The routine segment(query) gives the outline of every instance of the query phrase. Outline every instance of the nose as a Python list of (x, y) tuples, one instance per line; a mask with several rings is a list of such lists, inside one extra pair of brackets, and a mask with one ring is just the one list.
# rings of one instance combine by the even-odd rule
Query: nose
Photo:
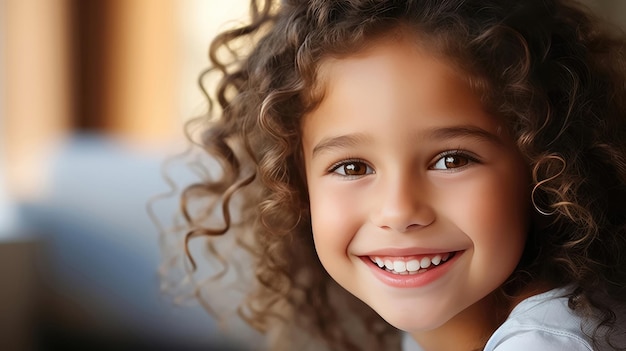
[(428, 188), (422, 184), (416, 177), (406, 176), (402, 176), (386, 180), (382, 180), (377, 188), (378, 196), (379, 201), (374, 201), (374, 207), (371, 214), (371, 221), (380, 228), (390, 231), (394, 231), (403, 233), (427, 226), (435, 220), (435, 212), (430, 202), (431, 200)]

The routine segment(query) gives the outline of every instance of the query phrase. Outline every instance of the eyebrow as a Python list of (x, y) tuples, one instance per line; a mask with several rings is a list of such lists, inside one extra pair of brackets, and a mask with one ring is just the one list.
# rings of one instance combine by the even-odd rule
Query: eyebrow
[[(455, 126), (451, 127), (435, 128), (426, 132), (425, 135), (432, 139), (442, 139), (465, 138), (471, 138), (476, 139), (479, 141), (485, 141), (498, 144), (502, 144), (502, 140), (498, 136), (478, 127), (470, 125), (465, 126)], [(498, 133), (501, 131), (498, 128)]]
[(369, 142), (373, 139), (365, 134), (359, 133), (349, 134), (332, 137), (325, 138), (320, 141), (314, 148), (312, 152), (312, 158), (319, 154), (334, 149), (339, 149), (357, 146), (357, 145)]
[[(439, 140), (461, 138), (471, 138), (480, 141), (484, 141), (502, 145), (502, 140), (497, 136), (481, 128), (474, 126), (468, 125), (466, 126), (459, 126), (436, 128), (431, 129), (419, 134), (418, 138), (424, 139), (425, 138)], [(372, 138), (365, 134), (359, 133), (323, 138), (314, 148), (312, 152), (312, 158), (321, 153), (335, 149), (354, 147), (361, 144), (371, 142)]]

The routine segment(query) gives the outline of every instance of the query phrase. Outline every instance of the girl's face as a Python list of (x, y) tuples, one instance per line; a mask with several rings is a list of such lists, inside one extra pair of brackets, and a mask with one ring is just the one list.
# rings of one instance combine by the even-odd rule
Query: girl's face
[(320, 81), (325, 89), (324, 98), (317, 109), (305, 117), (303, 124), (303, 142), (313, 233), (317, 252), (324, 267), (339, 284), (370, 306), (392, 325), (415, 334), (457, 324), (462, 320), (479, 320), (494, 313), (486, 298), (508, 278), (515, 268), (523, 251), (529, 220), (528, 170), (506, 128), (484, 110), (479, 99), (453, 66), (420, 50), (416, 43), (395, 37), (380, 40), (362, 52), (340, 59), (329, 59), (321, 66)]

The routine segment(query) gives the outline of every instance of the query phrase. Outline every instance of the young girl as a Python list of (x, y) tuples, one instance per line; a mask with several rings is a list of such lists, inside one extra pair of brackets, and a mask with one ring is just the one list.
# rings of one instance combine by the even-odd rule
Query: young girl
[[(608, 350), (626, 346), (620, 340), (626, 331), (620, 312), (626, 300), (626, 74), (624, 41), (575, 2), (563, 0), (314, 0), (284, 0), (277, 3), (251, 1), (251, 24), (220, 34), (211, 47), (211, 61), (222, 78), (212, 101), (219, 102), (199, 143), (224, 169), (219, 177), (188, 187), (181, 197), (187, 225), (186, 245), (196, 237), (209, 237), (214, 258), (235, 266), (242, 257), (218, 250), (220, 240), (232, 238), (250, 255), (255, 284), (240, 307), (241, 315), (254, 327), (271, 335), (269, 350), (289, 350), (324, 347), (335, 350), (391, 350), (400, 348), (400, 329), (426, 350)], [(196, 200), (210, 200), (209, 211), (194, 212), (189, 205)], [(207, 213), (224, 219), (220, 225), (205, 226)], [(237, 52), (243, 38), (254, 42), (249, 52)]]

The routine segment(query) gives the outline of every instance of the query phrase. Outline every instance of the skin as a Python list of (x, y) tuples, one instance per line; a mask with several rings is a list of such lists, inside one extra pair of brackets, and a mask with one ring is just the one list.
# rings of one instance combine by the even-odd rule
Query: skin
[[(467, 350), (481, 346), (502, 321), (498, 312), (512, 307), (498, 303), (494, 292), (513, 272), (522, 254), (529, 222), (528, 170), (512, 139), (496, 118), (487, 113), (461, 73), (445, 60), (430, 54), (408, 35), (380, 38), (360, 52), (340, 58), (327, 59), (321, 65), (320, 82), (326, 92), (320, 105), (303, 119), (303, 147), (313, 232), (316, 249), (323, 266), (339, 284), (370, 306), (392, 325), (409, 333), (427, 350)], [(399, 261), (414, 253), (456, 252), (455, 257), (439, 267), (440, 271), (416, 287), (391, 286), (378, 277), (377, 267), (368, 257), (381, 250), (399, 256)]]

